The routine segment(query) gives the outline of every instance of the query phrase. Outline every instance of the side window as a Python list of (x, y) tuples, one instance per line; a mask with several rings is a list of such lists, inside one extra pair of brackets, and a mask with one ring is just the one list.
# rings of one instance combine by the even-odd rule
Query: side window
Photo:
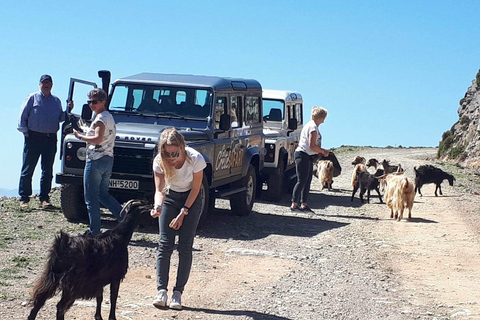
[(242, 96), (231, 96), (231, 126), (232, 128), (236, 128), (241, 127), (241, 112), (240, 114), (242, 100)]
[(218, 129), (220, 128), (220, 119), (221, 115), (227, 112), (227, 98), (225, 97), (219, 97), (216, 99), (215, 106), (215, 128)]
[(295, 105), (295, 113), (297, 121), (297, 124), (300, 125), (303, 123), (302, 106), (303, 105), (299, 103)]
[(244, 117), (246, 125), (258, 123), (260, 122), (260, 101), (259, 97), (247, 96), (245, 100)]

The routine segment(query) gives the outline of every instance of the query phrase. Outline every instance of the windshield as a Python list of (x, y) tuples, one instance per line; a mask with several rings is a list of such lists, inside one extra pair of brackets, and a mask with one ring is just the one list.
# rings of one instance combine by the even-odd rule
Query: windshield
[(109, 111), (114, 112), (124, 112), (161, 117), (174, 117), (200, 119), (206, 119), (211, 113), (211, 107), (212, 93), (210, 90), (202, 89), (160, 86), (133, 85), (129, 84), (119, 84), (114, 87), (114, 91), (109, 106)]

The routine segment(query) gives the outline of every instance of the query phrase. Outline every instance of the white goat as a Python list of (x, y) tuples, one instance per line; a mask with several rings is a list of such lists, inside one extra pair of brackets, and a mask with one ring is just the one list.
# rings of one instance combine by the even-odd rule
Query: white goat
[(408, 219), (412, 218), (411, 217), (411, 212), (413, 205), (415, 194), (414, 187), (413, 183), (410, 182), (405, 174), (395, 174), (388, 174), (386, 177), (386, 184), (385, 201), (387, 205), (390, 209), (390, 218), (394, 218), (400, 221), (403, 219), (403, 213), (405, 208), (409, 209)]

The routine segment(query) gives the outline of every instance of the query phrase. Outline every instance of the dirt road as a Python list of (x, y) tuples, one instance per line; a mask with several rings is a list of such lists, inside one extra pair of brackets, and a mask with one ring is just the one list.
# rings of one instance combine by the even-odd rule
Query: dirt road
[[(342, 175), (334, 179), (333, 191), (321, 190), (320, 184), (314, 179), (309, 204), (316, 214), (294, 213), (289, 210), (289, 194), (278, 205), (261, 201), (255, 204), (253, 213), (247, 217), (238, 217), (231, 213), (228, 201), (217, 200), (217, 208), (210, 218), (210, 224), (199, 231), (195, 241), (194, 266), (183, 297), (184, 311), (155, 309), (151, 304), (155, 291), (155, 251), (157, 236), (155, 228), (143, 228), (136, 233), (130, 247), (130, 269), (120, 291), (117, 319), (362, 319), (480, 319), (480, 244), (479, 233), (480, 185), (470, 171), (450, 165), (441, 167), (457, 177), (454, 188), (442, 183), (444, 196), (434, 197), (434, 185), (423, 186), (423, 197), (416, 196), (411, 221), (396, 222), (390, 219), (387, 207), (374, 195), (369, 204), (361, 204), (357, 195), (352, 203), (350, 181), (353, 167), (350, 163), (357, 154), (368, 158), (387, 159), (394, 163), (401, 163), (409, 177), (413, 178), (413, 166), (431, 163), (437, 150), (429, 148), (343, 148), (336, 153), (343, 167)], [(59, 228), (78, 230), (87, 227), (68, 224), (58, 212), (54, 218), (39, 210), (33, 210), (28, 220), (33, 225), (14, 228), (41, 228), (47, 240), (11, 241), (2, 253), (0, 276), (0, 319), (26, 319), (29, 309), (25, 304), (32, 282), (39, 273), (46, 253), (46, 246)], [(14, 257), (38, 255), (37, 263), (31, 263), (14, 279), (4, 276)], [(94, 301), (78, 301), (67, 314), (67, 319), (93, 319)], [(53, 319), (58, 298), (54, 298), (41, 310), (38, 319)], [(9, 228), (4, 221), (12, 219), (4, 205), (1, 212), (3, 231)], [(172, 276), (174, 280), (177, 259), (172, 260)], [(102, 312), (106, 318), (109, 306), (107, 300)]]

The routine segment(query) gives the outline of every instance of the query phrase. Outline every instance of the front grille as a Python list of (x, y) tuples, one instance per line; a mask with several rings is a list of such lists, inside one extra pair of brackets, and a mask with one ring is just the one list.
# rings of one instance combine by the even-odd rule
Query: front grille
[(113, 173), (129, 174), (152, 175), (152, 166), (154, 155), (154, 151), (145, 149), (136, 149), (120, 147), (114, 147), (114, 158)]

